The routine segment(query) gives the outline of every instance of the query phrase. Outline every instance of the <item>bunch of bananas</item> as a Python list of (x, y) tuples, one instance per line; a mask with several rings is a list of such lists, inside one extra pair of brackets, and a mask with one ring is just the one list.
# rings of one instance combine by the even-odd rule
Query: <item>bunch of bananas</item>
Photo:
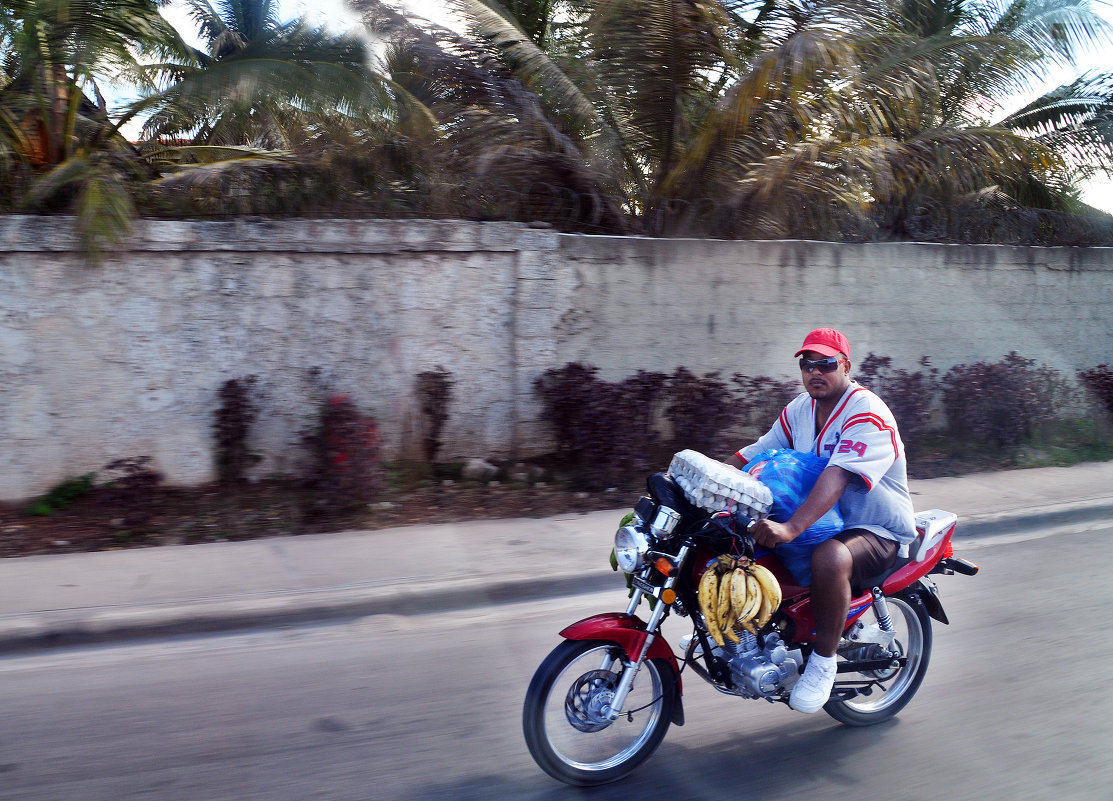
[(723, 646), (727, 639), (735, 643), (740, 642), (736, 627), (755, 634), (766, 625), (781, 604), (782, 594), (778, 580), (767, 568), (744, 557), (740, 559), (723, 555), (705, 571), (698, 588), (699, 605), (709, 632), (719, 646)]

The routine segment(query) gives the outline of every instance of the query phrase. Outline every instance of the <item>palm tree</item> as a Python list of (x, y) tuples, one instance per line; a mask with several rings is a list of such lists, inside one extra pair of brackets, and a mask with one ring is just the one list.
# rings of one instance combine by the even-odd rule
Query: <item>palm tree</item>
[(1108, 29), (1077, 0), (1033, 7), (1020, 0), (1000, 7), (952, 0), (905, 0), (897, 9), (881, 7), (874, 12), (836, 3), (789, 3), (778, 6), (765, 18), (759, 49), (703, 126), (680, 168), (670, 177), (672, 191), (683, 196), (697, 188), (712, 189), (728, 211), (734, 236), (748, 228), (779, 235), (914, 237), (910, 223), (916, 216), (944, 217), (947, 208), (990, 189), (1026, 204), (1069, 208), (1070, 173), (1062, 152), (1050, 138), (1033, 138), (1015, 126), (991, 123), (985, 116), (1003, 94), (1031, 84), (1041, 75), (1041, 65), (1073, 59), (1080, 45), (1107, 37)]
[(930, 136), (978, 135), (981, 142), (994, 140), (1004, 147), (986, 162), (986, 172), (961, 185), (934, 192), (935, 203), (965, 204), (988, 192), (1013, 205), (1067, 211), (1079, 211), (1077, 185), (1098, 163), (1113, 164), (1113, 149), (1109, 145), (1109, 105), (1104, 112), (1093, 91), (1113, 76), (1093, 77), (1050, 91), (1016, 114), (1000, 111), (1009, 97), (1038, 89), (1050, 72), (1074, 65), (1085, 48), (1113, 42), (1109, 25), (1090, 9), (1088, 0), (1006, 0), (989, 4), (944, 0), (902, 0), (899, 31), (920, 44), (924, 51), (912, 64), (932, 80), (933, 91), (914, 113), (906, 113), (895, 137), (910, 144)]
[[(155, 0), (9, 0), (0, 11), (0, 50), (3, 56), (5, 78), (0, 93), (5, 141), (16, 150), (17, 156), (43, 168), (56, 167), (92, 141), (117, 133), (108, 120), (106, 105), (97, 82), (135, 65), (145, 55), (170, 53), (181, 45), (176, 33), (160, 14)], [(93, 101), (85, 94), (92, 91)]]
[[(1071, 62), (1082, 46), (1110, 40), (1108, 27), (1087, 10), (1086, 0), (1003, 0), (1000, 4), (953, 0), (894, 0), (889, 5), (850, 0), (569, 0), (550, 10), (561, 22), (539, 41), (522, 19), (491, 0), (456, 0), (471, 18), (476, 40), (538, 98), (549, 122), (576, 148), (577, 162), (605, 176), (600, 191), (613, 192), (649, 232), (697, 230), (732, 236), (905, 237), (915, 234), (912, 219), (992, 192), (1018, 203), (1069, 210), (1074, 179), (1070, 148), (1088, 147), (1090, 155), (1108, 155), (1108, 139), (1101, 139), (1101, 104), (1075, 105), (1072, 111), (1091, 115), (1083, 126), (1077, 117), (1052, 122), (1049, 105), (1037, 124), (1034, 107), (1023, 119), (1035, 125), (1057, 125), (1037, 135), (1017, 117), (994, 122), (989, 115), (1005, 94), (1033, 85), (1048, 66)], [(487, 155), (507, 147), (487, 130), (466, 151)]]
[(374, 208), (389, 168), (389, 145), (399, 121), (395, 87), (373, 68), (363, 40), (351, 35), (336, 36), (301, 19), (282, 21), (276, 0), (189, 0), (188, 5), (205, 47), (191, 50), (187, 58), (149, 65), (134, 73), (135, 81), (145, 88), (145, 95), (131, 107), (129, 114), (146, 116), (143, 133), (150, 143), (143, 151), (162, 176), (153, 185), (153, 203), (169, 214), (299, 212), (307, 209)]
[(98, 82), (137, 65), (140, 58), (179, 52), (184, 46), (174, 30), (159, 13), (155, 0), (9, 0), (0, 11), (0, 50), (5, 72), (0, 84), (0, 146), (10, 176), (20, 180), (19, 196), (8, 200), (27, 210), (75, 209), (79, 216), (79, 232), (92, 250), (101, 239), (121, 236), (135, 211), (123, 183), (136, 168), (133, 149), (119, 133), (119, 125), (111, 120)]
[(335, 36), (299, 20), (284, 21), (279, 18), (277, 0), (218, 0), (214, 5), (205, 0), (189, 0), (188, 6), (205, 44), (205, 51), (193, 49), (188, 60), (150, 65), (136, 72), (136, 77), (150, 91), (131, 111), (149, 115), (144, 126), (145, 135), (155, 138), (186, 138), (196, 145), (249, 146), (267, 150), (292, 150), (308, 139), (315, 116), (339, 113), (359, 115), (388, 108), (390, 101), (380, 78), (368, 68), (368, 57), (362, 42), (354, 36)]
[[(585, 230), (619, 232), (626, 230), (609, 169), (585, 159), (584, 138), (596, 131), (594, 107), (562, 70), (553, 65), (527, 33), (491, 12), (516, 44), (519, 69), (536, 69), (545, 79), (532, 86), (515, 77), (511, 68), (499, 62), (485, 44), (432, 24), (418, 24), (375, 0), (356, 0), (353, 4), (374, 36), (390, 42), (383, 63), (400, 104), (398, 150), (411, 167), (404, 182), (416, 195), (428, 198), (424, 206), (430, 213), (497, 218), (540, 220), (561, 224), (572, 218)], [(551, 89), (550, 99), (544, 101), (535, 90)], [(552, 93), (564, 91), (562, 100)]]

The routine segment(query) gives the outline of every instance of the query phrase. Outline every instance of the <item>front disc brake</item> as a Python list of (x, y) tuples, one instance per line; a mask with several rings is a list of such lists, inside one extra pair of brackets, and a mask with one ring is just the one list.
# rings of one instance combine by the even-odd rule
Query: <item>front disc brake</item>
[(603, 670), (595, 670), (584, 674), (571, 685), (565, 700), (565, 711), (569, 724), (579, 731), (588, 733), (601, 731), (611, 725), (612, 721), (606, 712), (610, 707), (614, 697), (618, 677), (614, 672)]

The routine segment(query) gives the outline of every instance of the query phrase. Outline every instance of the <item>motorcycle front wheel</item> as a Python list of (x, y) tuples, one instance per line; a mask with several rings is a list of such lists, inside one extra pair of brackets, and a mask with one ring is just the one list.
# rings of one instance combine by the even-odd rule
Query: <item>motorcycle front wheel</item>
[[(932, 644), (932, 635), (928, 613), (918, 598), (911, 596), (887, 596), (886, 600), (895, 634), (893, 645), (897, 656), (907, 659), (903, 666), (894, 669), (857, 674), (839, 674), (839, 680), (859, 675), (868, 691), (845, 700), (832, 698), (823, 708), (831, 717), (848, 726), (869, 726), (889, 719), (910, 702), (922, 682), (927, 670)], [(884, 654), (865, 652), (860, 658), (878, 658)]]
[(523, 729), (528, 749), (539, 766), (551, 776), (570, 785), (587, 786), (604, 784), (624, 777), (656, 750), (671, 723), (676, 701), (676, 681), (671, 667), (663, 660), (646, 660), (625, 702), (623, 714), (613, 721), (604, 713), (623, 673), (632, 666), (624, 650), (612, 642), (566, 640), (554, 649), (537, 670), (527, 691), (523, 713)]

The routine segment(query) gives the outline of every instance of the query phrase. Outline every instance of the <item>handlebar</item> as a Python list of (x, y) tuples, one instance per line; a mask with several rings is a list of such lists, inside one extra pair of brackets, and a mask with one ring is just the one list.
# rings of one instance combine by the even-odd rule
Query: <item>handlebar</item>
[[(723, 550), (740, 551), (744, 555), (753, 559), (755, 552), (756, 542), (748, 532), (750, 528), (755, 523), (755, 519), (738, 510), (732, 511), (724, 510), (713, 514), (708, 518), (701, 532), (706, 532), (709, 539), (718, 540), (729, 537), (731, 547), (724, 547)], [(712, 532), (712, 528), (719, 530)]]

